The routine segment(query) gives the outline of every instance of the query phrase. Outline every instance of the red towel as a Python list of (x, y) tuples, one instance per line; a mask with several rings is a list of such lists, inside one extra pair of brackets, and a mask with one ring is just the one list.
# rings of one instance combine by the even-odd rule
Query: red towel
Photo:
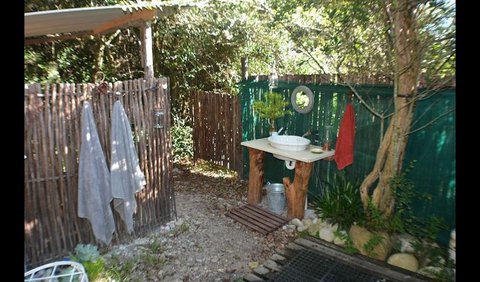
[(335, 159), (337, 166), (338, 170), (342, 170), (345, 167), (353, 163), (354, 153), (355, 127), (355, 117), (353, 108), (352, 104), (348, 104), (341, 122), (335, 148)]

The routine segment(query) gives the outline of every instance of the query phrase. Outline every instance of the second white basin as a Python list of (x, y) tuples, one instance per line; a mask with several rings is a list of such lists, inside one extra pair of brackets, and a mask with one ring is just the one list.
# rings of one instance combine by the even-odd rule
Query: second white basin
[(306, 150), (309, 144), (310, 144), (310, 140), (300, 136), (290, 135), (274, 135), (276, 136), (272, 136), (268, 137), (268, 142), (269, 140), (270, 145), (276, 148), (288, 151), (301, 151)]

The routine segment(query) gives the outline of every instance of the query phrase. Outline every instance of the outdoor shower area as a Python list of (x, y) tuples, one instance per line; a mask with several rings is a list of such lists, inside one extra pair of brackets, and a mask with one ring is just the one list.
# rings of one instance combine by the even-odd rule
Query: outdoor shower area
[(84, 103), (88, 101), (91, 106), (100, 142), (108, 168), (111, 161), (111, 135), (113, 106), (116, 101), (120, 101), (128, 118), (133, 136), (133, 143), (138, 154), (139, 166), (145, 177), (146, 185), (135, 195), (137, 207), (133, 217), (133, 231), (130, 235), (125, 225), (117, 213), (112, 210), (115, 223), (112, 243), (117, 244), (139, 236), (175, 218), (176, 214), (175, 200), (172, 182), (172, 159), (171, 152), (169, 82), (168, 78), (161, 78), (128, 80), (111, 83), (64, 83), (48, 85), (31, 84), (25, 85), (24, 114), (24, 186), (25, 266), (29, 268), (51, 261), (62, 259), (78, 244), (98, 244), (89, 221), (78, 216), (79, 159), (82, 137), (82, 110)]

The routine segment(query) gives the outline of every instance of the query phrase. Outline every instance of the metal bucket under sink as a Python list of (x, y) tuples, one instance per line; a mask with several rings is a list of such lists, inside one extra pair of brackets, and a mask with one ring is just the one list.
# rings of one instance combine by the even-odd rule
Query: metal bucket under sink
[(264, 187), (267, 191), (267, 205), (268, 209), (274, 213), (278, 214), (282, 214), (284, 210), (285, 206), (285, 189), (283, 184), (281, 183), (269, 183)]

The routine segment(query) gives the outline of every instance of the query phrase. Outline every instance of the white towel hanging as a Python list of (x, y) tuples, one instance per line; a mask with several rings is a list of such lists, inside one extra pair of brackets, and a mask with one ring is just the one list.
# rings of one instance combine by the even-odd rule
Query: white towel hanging
[(101, 147), (91, 107), (87, 100), (83, 104), (81, 131), (81, 142), (79, 162), (78, 191), (78, 216), (89, 220), (92, 226), (93, 232), (96, 238), (108, 245), (111, 241), (112, 235), (115, 230), (114, 220), (110, 205), (113, 198), (110, 183), (110, 175), (103, 151)]
[(146, 182), (145, 177), (139, 166), (138, 156), (135, 147), (129, 120), (120, 101), (116, 101), (113, 108), (111, 136), (111, 159), (110, 176), (111, 188), (114, 199), (114, 208), (119, 214), (126, 225), (129, 233), (133, 232), (133, 215), (136, 210), (136, 206), (135, 193), (143, 189)]

